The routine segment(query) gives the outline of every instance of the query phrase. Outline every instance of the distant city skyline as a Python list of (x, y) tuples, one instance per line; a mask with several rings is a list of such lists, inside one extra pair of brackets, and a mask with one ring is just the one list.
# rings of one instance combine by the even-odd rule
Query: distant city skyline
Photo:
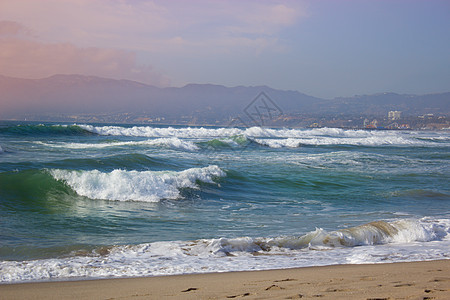
[(77, 74), (133, 80), (161, 87), (173, 86), (179, 87), (189, 83), (209, 83), (230, 86), (251, 86), (266, 85), (276, 89), (295, 90), (317, 97), (328, 98), (385, 92), (420, 94), (449, 91), (450, 71), (450, 1), (426, 1), (412, 0), (386, 1), (349, 0), (345, 1), (236, 1), (169, 1), (43, 0), (5, 0), (0, 2), (0, 75), (27, 78), (42, 78), (57, 74)]

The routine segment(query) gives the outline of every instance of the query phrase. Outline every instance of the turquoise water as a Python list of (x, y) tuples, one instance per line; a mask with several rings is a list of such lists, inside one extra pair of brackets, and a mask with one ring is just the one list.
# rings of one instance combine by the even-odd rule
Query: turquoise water
[(449, 259), (450, 239), (450, 189), (449, 184), (450, 132), (341, 130), (333, 128), (311, 129), (295, 129), (145, 126), (86, 124), (48, 124), (1, 122), (0, 131), (0, 281), (7, 282), (137, 276), (278, 268), (347, 263), (371, 263), (439, 259)]

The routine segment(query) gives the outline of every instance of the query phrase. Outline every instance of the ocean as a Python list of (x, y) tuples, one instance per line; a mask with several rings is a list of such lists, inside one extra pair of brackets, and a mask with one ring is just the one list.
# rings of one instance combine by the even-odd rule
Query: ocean
[(450, 131), (416, 131), (352, 130), (332, 128), (298, 129), (254, 127), (247, 128), (86, 124), (63, 124), (2, 121), (0, 125), (0, 283), (150, 276), (288, 268), (310, 266), (435, 260), (450, 258)]

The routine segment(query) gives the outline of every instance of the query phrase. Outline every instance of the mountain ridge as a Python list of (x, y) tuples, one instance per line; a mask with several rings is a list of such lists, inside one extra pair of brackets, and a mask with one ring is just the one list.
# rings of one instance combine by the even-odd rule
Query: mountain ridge
[(229, 118), (242, 114), (247, 105), (252, 102), (259, 93), (263, 92), (286, 114), (307, 114), (311, 115), (344, 114), (367, 115), (386, 115), (389, 110), (400, 110), (409, 115), (431, 113), (448, 115), (450, 110), (450, 92), (415, 95), (386, 92), (369, 95), (357, 95), (350, 97), (338, 97), (331, 99), (324, 99), (312, 96), (293, 90), (278, 90), (265, 85), (257, 86), (241, 86), (229, 87), (222, 85), (207, 83), (189, 83), (182, 87), (170, 87), (162, 88), (130, 80), (108, 78), (75, 74), (56, 74), (42, 79), (28, 79), (11, 77), (0, 75), (0, 117), (7, 118), (11, 116), (29, 113), (39, 114), (50, 113), (70, 114), (133, 113), (146, 113), (151, 116), (164, 116), (174, 118), (206, 114), (210, 120)]

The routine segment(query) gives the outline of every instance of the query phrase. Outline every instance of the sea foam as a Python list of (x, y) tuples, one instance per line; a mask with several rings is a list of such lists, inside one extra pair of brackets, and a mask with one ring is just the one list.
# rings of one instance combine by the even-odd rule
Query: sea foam
[(300, 138), (272, 139), (254, 139), (253, 141), (261, 145), (267, 146), (271, 148), (283, 148), (281, 147), (296, 148), (305, 145), (323, 146), (330, 145), (344, 145), (367, 146), (380, 146), (384, 145), (401, 146), (421, 146), (430, 144), (424, 141), (396, 136), (391, 136), (373, 136), (353, 138), (319, 137), (311, 138)]
[[(137, 126), (131, 127), (79, 125), (80, 128), (93, 133), (102, 135), (140, 137), (161, 138), (198, 139), (213, 139), (211, 142), (218, 139), (226, 142), (226, 138), (230, 138), (238, 136), (243, 137), (259, 144), (273, 148), (280, 148), (284, 147), (293, 148), (299, 147), (302, 145), (341, 145), (374, 146), (390, 145), (397, 146), (442, 146), (448, 144), (448, 140), (444, 139), (439, 136), (435, 138), (423, 137), (414, 132), (390, 131), (376, 131), (330, 128), (306, 129), (290, 129), (286, 128), (276, 129), (259, 127), (241, 128), (232, 128), (228, 127), (218, 128), (191, 127), (183, 128), (176, 128), (172, 127), (162, 128), (158, 128), (147, 126)], [(195, 149), (195, 145), (185, 146), (179, 146), (190, 150)]]
[(163, 199), (176, 199), (181, 197), (180, 188), (198, 188), (197, 181), (208, 183), (213, 183), (213, 177), (224, 177), (226, 173), (214, 164), (204, 168), (193, 168), (178, 172), (160, 171), (128, 171), (116, 169), (108, 173), (101, 172), (97, 170), (87, 171), (73, 171), (57, 169), (49, 170), (50, 174), (57, 180), (64, 182), (74, 190), (77, 194), (93, 199), (113, 200), (124, 201), (134, 201), (157, 202)]
[(199, 150), (199, 147), (193, 142), (180, 139), (181, 138), (172, 137), (170, 138), (158, 138), (141, 141), (112, 142), (88, 143), (60, 143), (34, 142), (48, 147), (58, 148), (75, 149), (99, 149), (112, 147), (135, 146), (153, 146), (184, 150), (189, 151), (194, 151)]
[(384, 263), (389, 262), (446, 259), (450, 245), (450, 219), (418, 219), (407, 219), (390, 222), (379, 221), (350, 228), (328, 232), (318, 229), (301, 236), (281, 236), (270, 238), (255, 238), (249, 237), (205, 239), (190, 241), (168, 241), (129, 245), (113, 246), (81, 255), (78, 251), (66, 257), (25, 261), (0, 261), (0, 282), (14, 282), (57, 279), (96, 278), (168, 275), (194, 273), (257, 270), (340, 264)]
[(344, 137), (363, 137), (378, 136), (395, 135), (394, 133), (358, 130), (347, 130), (334, 128), (306, 129), (275, 129), (259, 127), (252, 127), (244, 129), (228, 127), (218, 128), (191, 127), (183, 128), (178, 128), (170, 127), (164, 128), (145, 126), (124, 127), (118, 126), (105, 126), (77, 125), (81, 128), (90, 132), (101, 135), (147, 137), (167, 137), (190, 138), (228, 137), (242, 135), (250, 137), (285, 138), (301, 138), (315, 136)]
[(162, 128), (146, 126), (122, 127), (118, 126), (101, 126), (101, 127), (89, 125), (78, 125), (82, 128), (90, 132), (95, 133), (100, 135), (123, 136), (146, 137), (167, 137), (190, 138), (220, 137), (223, 137), (241, 134), (242, 130), (235, 128), (219, 128), (215, 129), (211, 128), (174, 128), (172, 127)]

